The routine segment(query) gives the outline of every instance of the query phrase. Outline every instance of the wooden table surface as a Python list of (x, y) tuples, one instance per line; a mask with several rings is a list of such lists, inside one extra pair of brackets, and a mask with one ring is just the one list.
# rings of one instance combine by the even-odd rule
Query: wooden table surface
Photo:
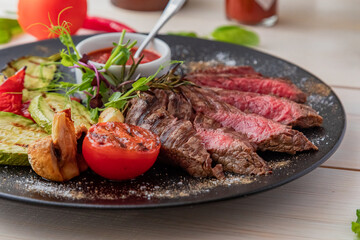
[[(201, 205), (148, 210), (97, 210), (64, 208), (25, 204), (25, 203), (0, 199), (0, 239), (232, 239), (327, 239), (354, 239), (355, 235), (351, 231), (351, 221), (355, 220), (355, 210), (360, 207), (360, 33), (360, 3), (355, 0), (293, 0), (291, 1), (279, 1), (279, 23), (272, 28), (258, 27), (248, 27), (258, 33), (261, 39), (261, 43), (258, 49), (290, 61), (308, 70), (330, 85), (340, 98), (345, 107), (347, 118), (347, 131), (341, 145), (335, 154), (319, 168), (295, 181), (273, 190), (247, 197)], [(163, 28), (162, 32), (189, 30), (194, 31), (204, 36), (209, 34), (215, 27), (231, 23), (224, 17), (224, 0), (189, 0), (188, 4)], [(139, 31), (148, 32), (159, 16), (159, 12), (146, 13), (122, 10), (112, 6), (109, 1), (89, 0), (89, 14), (112, 18), (126, 23)], [(15, 38), (11, 43), (0, 46), (2, 48), (36, 40), (30, 36), (24, 34)], [(0, 10), (16, 10), (16, 0), (0, 0)], [(82, 30), (79, 34), (88, 32)]]

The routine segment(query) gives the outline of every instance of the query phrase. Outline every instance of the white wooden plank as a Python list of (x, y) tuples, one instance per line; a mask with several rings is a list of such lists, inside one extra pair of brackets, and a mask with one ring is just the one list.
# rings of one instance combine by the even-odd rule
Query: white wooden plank
[[(359, 207), (360, 198), (359, 179), (359, 172), (325, 169), (318, 169), (309, 175), (281, 188), (272, 191), (242, 199), (190, 207), (135, 211), (105, 211), (43, 207), (0, 200), (0, 239), (226, 239), (354, 239), (350, 229), (350, 222), (355, 219), (355, 209)], [(321, 0), (317, 1), (299, 1), (279, 1), (280, 23), (272, 28), (250, 27), (260, 35), (261, 41), (259, 49), (279, 56), (301, 66), (317, 75), (330, 85), (360, 87), (359, 77), (360, 73), (358, 52), (359, 34), (359, 5), (356, 0), (342, 1)], [(215, 0), (189, 0), (187, 6), (165, 26), (162, 32), (186, 30), (195, 31), (202, 35), (206, 35), (219, 25), (231, 23), (224, 18), (223, 1)], [(342, 145), (335, 154), (324, 166), (356, 168), (360, 167), (358, 145), (360, 133), (360, 110), (358, 106), (360, 94), (358, 90), (335, 88), (345, 106), (348, 116), (348, 130)], [(89, 14), (111, 18), (126, 23), (140, 31), (147, 32), (159, 16), (160, 12), (140, 13), (118, 9), (111, 6), (109, 1), (89, 0)], [(8, 6), (12, 9), (16, 9), (16, 1), (0, 0), (3, 10)], [(33, 41), (32, 37), (24, 36), (10, 44), (2, 45), (1, 48), (14, 44)], [(336, 11), (337, 18), (329, 18)]]
[(344, 138), (340, 146), (333, 156), (322, 165), (325, 166), (336, 167), (343, 168), (349, 168), (356, 169), (360, 170), (360, 150), (359, 146), (360, 140), (360, 116), (356, 116), (348, 115), (347, 118), (347, 130), (345, 134)]
[(335, 87), (333, 89), (338, 96), (344, 107), (347, 117), (347, 130), (341, 145), (332, 157), (322, 165), (325, 166), (332, 167), (345, 168), (360, 169), (360, 148), (357, 146), (360, 141), (360, 110), (359, 106), (360, 98), (360, 91), (356, 89), (352, 89)]
[(302, 239), (331, 240), (353, 239), (353, 235), (350, 228), (351, 221), (355, 219), (355, 209), (359, 208), (360, 196), (360, 172), (326, 169), (321, 168), (291, 183), (277, 189), (249, 197), (207, 204), (183, 207), (133, 211), (76, 209), (47, 207), (0, 200), (0, 239), (24, 239), (28, 240), (43, 239), (177, 239), (285, 239), (298, 240)]
[(345, 111), (347, 115), (351, 115), (360, 116), (360, 109), (359, 105), (360, 99), (360, 89), (343, 88), (339, 87), (333, 87), (333, 91), (336, 93), (343, 105), (345, 109)]

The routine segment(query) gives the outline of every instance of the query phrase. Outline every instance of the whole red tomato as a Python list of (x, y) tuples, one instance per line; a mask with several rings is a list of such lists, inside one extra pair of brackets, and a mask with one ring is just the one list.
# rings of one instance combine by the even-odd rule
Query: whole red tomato
[(49, 30), (44, 26), (36, 23), (44, 24), (50, 27), (50, 23), (49, 16), (50, 16), (51, 21), (54, 25), (58, 25), (58, 16), (61, 11), (68, 7), (72, 7), (63, 12), (60, 17), (60, 25), (64, 20), (71, 23), (70, 30), (73, 35), (82, 25), (86, 16), (87, 8), (87, 4), (86, 0), (19, 0), (18, 5), (18, 19), (19, 23), (24, 31), (34, 36), (39, 39), (45, 39), (49, 37)]
[(154, 163), (160, 151), (160, 138), (148, 130), (147, 130), (140, 127), (119, 122), (103, 122), (92, 126), (89, 130), (83, 142), (82, 151), (84, 158), (91, 169), (99, 175), (112, 180), (124, 180), (134, 178), (146, 172)]

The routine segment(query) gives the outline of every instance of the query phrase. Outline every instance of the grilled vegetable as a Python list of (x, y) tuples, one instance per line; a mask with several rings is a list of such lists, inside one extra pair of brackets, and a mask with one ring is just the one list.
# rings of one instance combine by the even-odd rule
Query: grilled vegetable
[(32, 121), (22, 116), (7, 112), (0, 112), (0, 164), (13, 165), (29, 165), (28, 159), (27, 150), (28, 145), (39, 139), (48, 135), (44, 130)]
[(92, 126), (85, 137), (82, 147), (82, 152), (85, 160), (91, 169), (96, 173), (103, 177), (114, 180), (124, 180), (134, 178), (146, 172), (155, 162), (159, 153), (161, 144), (159, 137), (150, 131), (140, 127), (119, 122), (103, 122)]
[(20, 114), (21, 112), (22, 98), (22, 94), (21, 94), (24, 87), (25, 68), (23, 68), (15, 74), (3, 82), (0, 86), (0, 111), (16, 113), (16, 114)]
[(31, 144), (28, 149), (29, 157), (29, 161), (34, 171), (40, 176), (49, 180), (62, 182), (69, 180), (79, 175), (83, 171), (87, 169), (87, 166), (77, 148), (78, 144), (73, 121), (71, 119), (71, 113), (70, 108), (55, 114), (54, 116), (52, 128), (52, 136), (45, 137), (38, 140)]
[(59, 55), (55, 54), (47, 58), (35, 56), (27, 56), (19, 58), (8, 63), (5, 69), (2, 70), (2, 74), (7, 77), (13, 76), (18, 70), (25, 66), (27, 66), (25, 78), (24, 83), (25, 89), (37, 89), (47, 87), (54, 78), (55, 73), (57, 69), (56, 64), (43, 65), (49, 63), (55, 61), (59, 59)]
[(124, 117), (120, 110), (117, 109), (112, 107), (108, 107), (110, 108), (107, 108), (101, 113), (99, 117), (98, 122), (124, 122)]
[(83, 127), (89, 128), (94, 123), (90, 117), (90, 112), (82, 105), (79, 102), (71, 100), (64, 96), (60, 94), (56, 93), (47, 93), (36, 97), (30, 102), (29, 111), (32, 117), (38, 125), (44, 128), (46, 132), (51, 133), (52, 123), (55, 113), (66, 109), (71, 107), (72, 119), (74, 122), (76, 133)]

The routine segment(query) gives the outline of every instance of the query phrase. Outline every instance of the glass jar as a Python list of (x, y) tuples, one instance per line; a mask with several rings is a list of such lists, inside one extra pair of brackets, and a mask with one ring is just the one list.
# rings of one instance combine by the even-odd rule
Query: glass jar
[(226, 0), (226, 15), (228, 19), (236, 21), (243, 24), (253, 25), (257, 25), (272, 26), (278, 21), (277, 10), (277, 0)]

